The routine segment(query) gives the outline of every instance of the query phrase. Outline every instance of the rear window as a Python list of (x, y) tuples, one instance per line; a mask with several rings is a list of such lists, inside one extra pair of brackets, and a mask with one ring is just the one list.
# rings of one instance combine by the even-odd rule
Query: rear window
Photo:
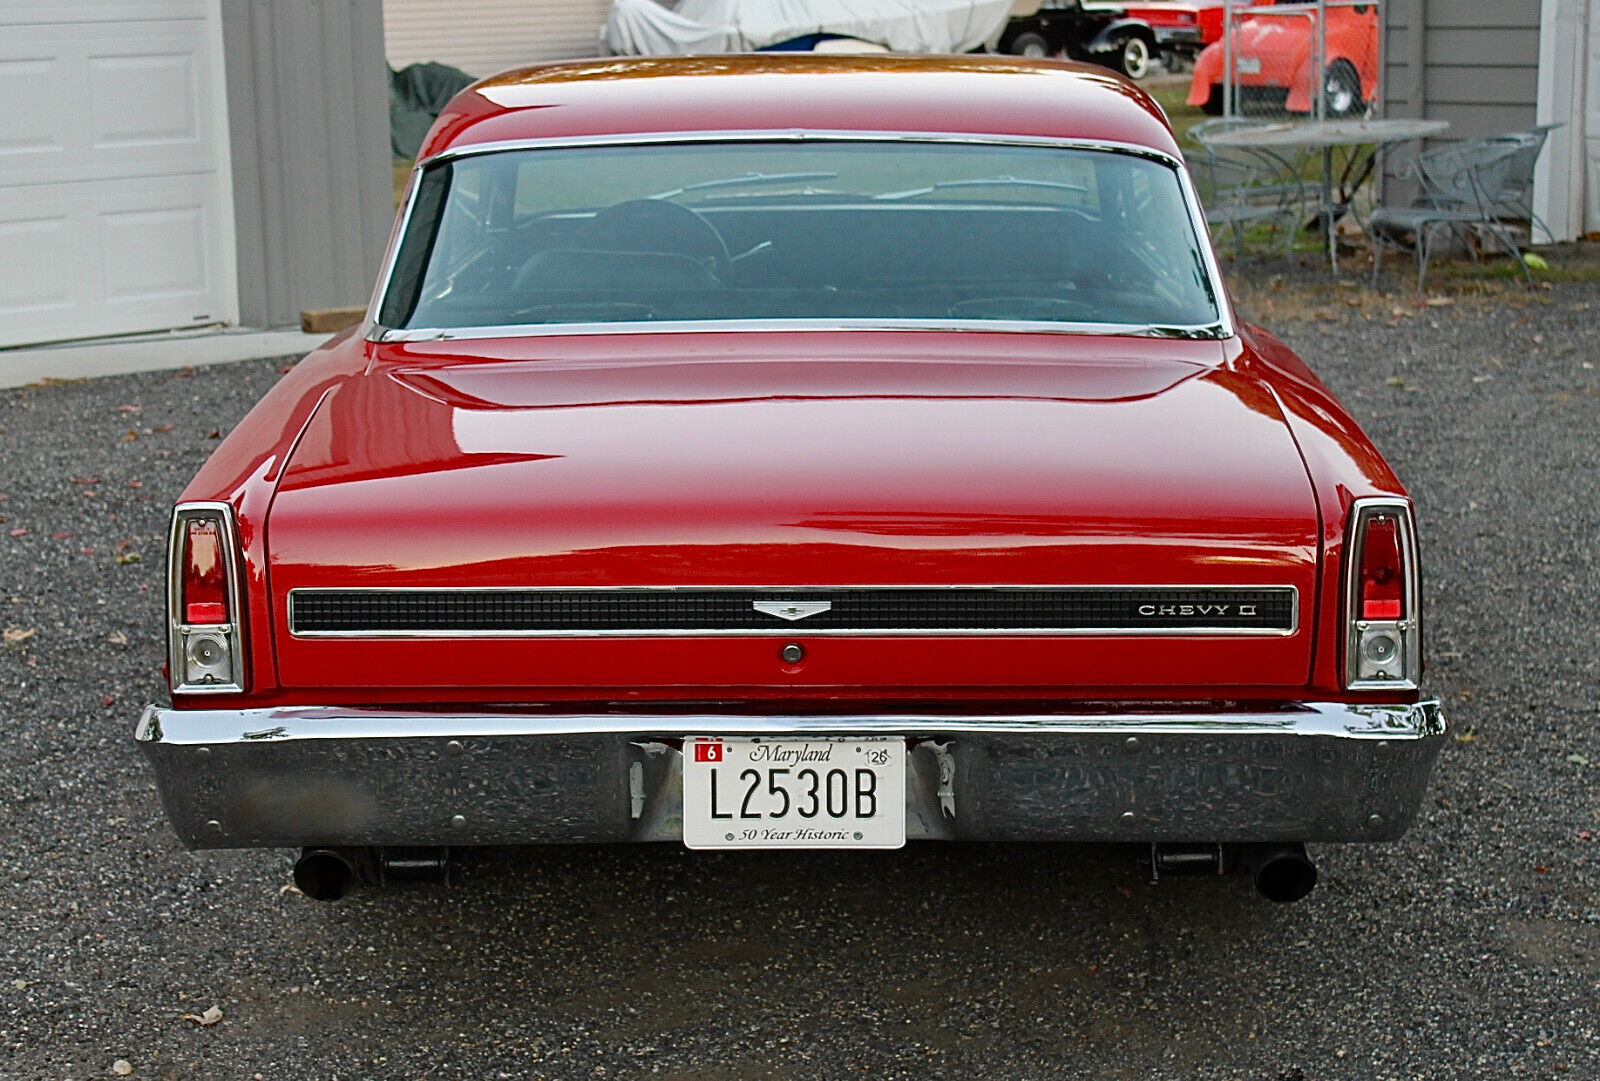
[(983, 322), (1208, 327), (1219, 322), (1218, 305), (1176, 171), (1163, 162), (1130, 153), (1053, 147), (898, 141), (809, 140), (649, 144), (494, 151), (437, 163), (424, 172), (380, 312), (382, 326), (398, 329), (457, 329), (527, 325), (694, 321)]

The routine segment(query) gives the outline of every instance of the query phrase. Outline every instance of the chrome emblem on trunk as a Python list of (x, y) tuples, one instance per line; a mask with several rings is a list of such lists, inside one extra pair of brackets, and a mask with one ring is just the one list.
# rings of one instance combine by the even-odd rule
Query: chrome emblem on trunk
[(796, 621), (828, 611), (833, 607), (829, 601), (758, 601), (753, 601), (753, 608), (757, 611), (789, 621)]

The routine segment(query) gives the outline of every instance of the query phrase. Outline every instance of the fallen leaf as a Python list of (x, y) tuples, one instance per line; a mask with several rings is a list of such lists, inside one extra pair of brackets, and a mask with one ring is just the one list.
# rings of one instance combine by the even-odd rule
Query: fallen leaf
[(119, 1076), (131, 1076), (134, 1072), (134, 1068), (128, 1060), (122, 1059), (116, 1059), (111, 1068), (113, 1073)]
[(1536, 865), (1533, 869), (1535, 873), (1544, 874), (1550, 873), (1550, 869), (1548, 866), (1540, 865)]
[(1592, 831), (1587, 829), (1577, 832), (1578, 839), (1586, 841), (1591, 840), (1593, 836)]
[(116, 406), (116, 411), (120, 413), (137, 413), (142, 411), (142, 407), (138, 405), (130, 404)]
[(1566, 762), (1580, 766), (1589, 766), (1590, 760), (1585, 756), (1578, 753), (1573, 753), (1566, 756)]
[(18, 527), (10, 530), (8, 535), (14, 538), (24, 536), (30, 531), (24, 527)]
[(128, 483), (128, 487), (134, 489), (142, 488), (142, 482), (138, 480), (130, 480)]
[(80, 485), (92, 485), (100, 482), (99, 476), (88, 476), (86, 477), (69, 477), (69, 482)]
[(1481, 375), (1476, 375), (1472, 377), (1472, 383), (1479, 384), (1492, 380), (1494, 377), (1488, 374), (1483, 374)]
[(115, 703), (115, 698), (111, 695), (108, 694), (103, 696), (103, 703), (105, 707), (112, 707)]
[(107, 643), (115, 645), (127, 645), (129, 640), (126, 634), (118, 629), (108, 634), (105, 640)]
[(167, 423), (169, 424), (156, 425), (152, 430), (153, 432), (162, 433), (172, 432), (174, 424)]
[(135, 552), (122, 552), (115, 555), (115, 562), (120, 565), (133, 564), (141, 562), (141, 556)]
[(1402, 377), (1392, 376), (1385, 380), (1386, 385), (1393, 387), (1402, 388), (1406, 387), (1406, 382)]
[(1452, 306), (1455, 302), (1454, 298), (1446, 296), (1430, 296), (1425, 301), (1426, 306), (1431, 307)]
[(223, 1019), (223, 1012), (217, 1005), (211, 1005), (201, 1015), (189, 1014), (183, 1014), (180, 1019), (192, 1022), (202, 1027), (210, 1027), (215, 1025)]
[(139, 433), (133, 429), (128, 429), (122, 438), (122, 441), (126, 443), (135, 441), (139, 438)]
[(1543, 257), (1534, 252), (1525, 252), (1523, 255), (1523, 261), (1531, 270), (1544, 271), (1549, 270), (1549, 264)]
[(221, 434), (220, 429), (213, 429), (208, 432), (205, 438), (208, 439), (221, 439)]
[(75, 535), (70, 532), (55, 532), (51, 534), (52, 539), (67, 539), (71, 538)]
[(16, 626), (8, 626), (0, 633), (0, 637), (6, 645), (17, 645), (35, 637), (37, 633), (36, 627), (24, 629)]
[(1479, 738), (1475, 728), (1470, 728), (1466, 731), (1461, 733), (1457, 733), (1454, 738), (1456, 743), (1467, 744), (1476, 742)]

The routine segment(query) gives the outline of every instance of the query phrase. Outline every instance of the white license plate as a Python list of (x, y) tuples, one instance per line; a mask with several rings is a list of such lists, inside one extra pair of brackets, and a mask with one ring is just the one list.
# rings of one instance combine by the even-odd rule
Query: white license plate
[(905, 842), (905, 741), (897, 737), (789, 739), (699, 737), (686, 737), (683, 750), (683, 839), (689, 848), (899, 848)]
[(1248, 75), (1255, 75), (1261, 72), (1261, 60), (1257, 57), (1242, 57), (1237, 57), (1236, 64), (1238, 73)]

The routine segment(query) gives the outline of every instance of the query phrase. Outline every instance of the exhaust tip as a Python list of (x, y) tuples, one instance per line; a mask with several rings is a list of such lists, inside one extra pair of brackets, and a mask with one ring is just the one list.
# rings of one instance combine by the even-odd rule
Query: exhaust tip
[(347, 854), (334, 849), (305, 849), (293, 866), (293, 879), (296, 886), (305, 896), (322, 901), (335, 901), (346, 895), (353, 886), (356, 875), (354, 863)]
[(1263, 897), (1276, 903), (1292, 903), (1302, 899), (1312, 892), (1318, 882), (1318, 873), (1315, 865), (1306, 854), (1303, 845), (1273, 846), (1263, 852), (1255, 853), (1250, 861), (1254, 886)]

